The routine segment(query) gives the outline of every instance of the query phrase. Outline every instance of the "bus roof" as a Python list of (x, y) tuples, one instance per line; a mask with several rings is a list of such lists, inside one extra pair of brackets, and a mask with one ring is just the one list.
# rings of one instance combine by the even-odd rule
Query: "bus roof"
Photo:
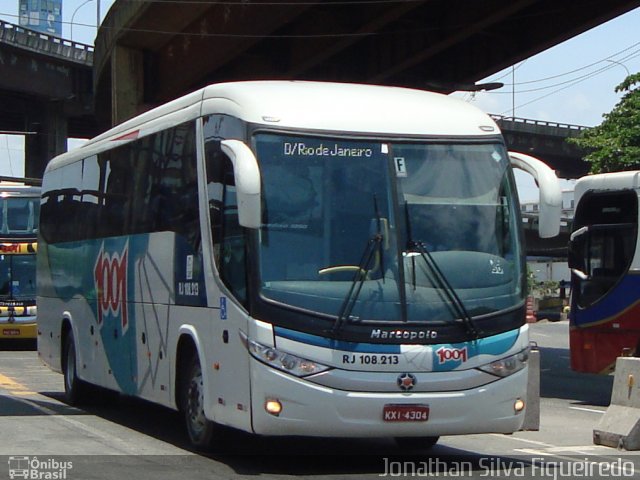
[(574, 203), (577, 205), (582, 196), (588, 191), (594, 190), (601, 191), (611, 190), (632, 189), (636, 190), (640, 189), (640, 171), (624, 171), (622, 172), (615, 172), (591, 175), (584, 176), (577, 181), (574, 190)]
[(494, 121), (479, 109), (461, 100), (437, 93), (405, 88), (356, 84), (300, 81), (247, 81), (216, 84), (208, 86), (144, 113), (119, 125), (91, 140), (79, 148), (56, 157), (46, 169), (50, 169), (86, 156), (114, 147), (114, 142), (122, 143), (204, 115), (216, 113), (232, 115), (245, 121), (273, 128), (293, 128), (310, 131), (336, 131), (359, 135), (388, 135), (412, 137), (430, 136), (443, 137), (495, 136), (500, 132)]

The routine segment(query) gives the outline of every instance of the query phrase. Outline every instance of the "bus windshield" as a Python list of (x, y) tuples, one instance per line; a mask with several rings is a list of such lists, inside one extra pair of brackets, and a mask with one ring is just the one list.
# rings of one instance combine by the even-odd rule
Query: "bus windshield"
[(0, 300), (33, 300), (36, 295), (36, 254), (26, 254), (24, 255), (0, 255)]
[(39, 197), (9, 196), (4, 196), (0, 198), (0, 238), (34, 237), (37, 235), (39, 206), (40, 201)]
[[(446, 322), (460, 318), (459, 301), (470, 316), (488, 315), (522, 303), (523, 268), (519, 249), (520, 233), (515, 187), (504, 145), (497, 143), (485, 143), (362, 141), (347, 139), (301, 137), (261, 133), (254, 136), (263, 185), (263, 224), (259, 233), (259, 268), (261, 295), (268, 301), (331, 316), (340, 316), (345, 302), (354, 302), (349, 311), (350, 320), (399, 321), (429, 323)], [(439, 280), (435, 270), (439, 270), (445, 281)]]

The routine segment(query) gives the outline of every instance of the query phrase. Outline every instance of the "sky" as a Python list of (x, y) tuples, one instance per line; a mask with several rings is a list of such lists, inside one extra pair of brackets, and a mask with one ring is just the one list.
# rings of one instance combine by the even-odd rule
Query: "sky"
[[(451, 95), (464, 99), (488, 113), (568, 124), (594, 126), (601, 123), (603, 114), (608, 113), (620, 99), (621, 95), (614, 92), (615, 87), (629, 74), (640, 71), (640, 7), (599, 26), (489, 77), (477, 83), (498, 81), (504, 83), (504, 88), (488, 92), (469, 93), (457, 92)], [(92, 45), (95, 37), (99, 1), (100, 18), (104, 18), (114, 0), (63, 0), (62, 18), (63, 24), (62, 34), (64, 38)], [(23, 137), (0, 135), (0, 175), (24, 175), (24, 146)], [(0, 19), (18, 25), (18, 0), (0, 0)], [(521, 200), (533, 200), (532, 183), (518, 174), (519, 189), (522, 184)], [(82, 142), (70, 140), (68, 147), (72, 148)]]

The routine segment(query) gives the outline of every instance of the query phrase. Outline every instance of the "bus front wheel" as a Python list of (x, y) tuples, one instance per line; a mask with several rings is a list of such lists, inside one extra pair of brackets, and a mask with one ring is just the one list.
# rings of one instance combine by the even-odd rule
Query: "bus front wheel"
[(206, 449), (210, 448), (217, 427), (215, 423), (207, 419), (204, 412), (204, 390), (202, 369), (196, 353), (189, 362), (188, 375), (183, 387), (183, 401), (185, 420), (188, 434), (192, 445), (199, 449)]

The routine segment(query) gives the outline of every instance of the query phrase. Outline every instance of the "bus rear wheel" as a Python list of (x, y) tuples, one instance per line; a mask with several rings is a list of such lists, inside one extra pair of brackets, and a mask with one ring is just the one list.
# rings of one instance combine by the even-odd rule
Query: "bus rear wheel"
[(431, 448), (436, 445), (439, 440), (440, 436), (431, 436), (429, 437), (396, 437), (395, 440), (397, 445), (403, 449), (410, 450), (427, 450)]
[(89, 390), (89, 385), (80, 379), (77, 374), (77, 358), (73, 332), (70, 330), (65, 339), (63, 346), (62, 358), (65, 394), (65, 401), (71, 405), (79, 405), (84, 403), (88, 400)]
[(204, 410), (204, 390), (202, 370), (197, 356), (195, 353), (189, 363), (187, 378), (183, 386), (183, 404), (186, 426), (191, 444), (198, 449), (210, 449), (217, 429), (217, 425), (206, 418)]

